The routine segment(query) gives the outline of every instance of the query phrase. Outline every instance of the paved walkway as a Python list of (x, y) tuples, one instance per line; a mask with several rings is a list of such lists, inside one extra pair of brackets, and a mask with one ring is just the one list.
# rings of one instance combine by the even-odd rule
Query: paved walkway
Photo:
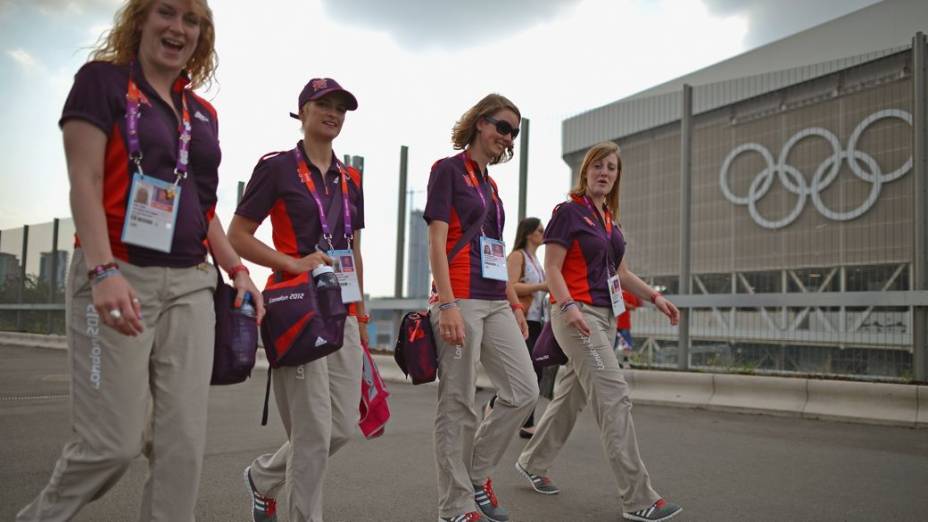
[[(634, 409), (641, 450), (658, 491), (686, 508), (674, 521), (928, 521), (928, 431), (643, 406)], [(394, 417), (384, 438), (351, 444), (333, 460), (327, 481), (325, 514), (328, 522), (389, 521), (436, 521), (435, 480), (431, 433), (436, 387), (392, 384)], [(67, 354), (61, 351), (0, 347), (0, 481), (0, 520), (7, 521), (44, 485), (68, 433)], [(212, 388), (207, 453), (197, 513), (199, 522), (247, 521), (249, 505), (241, 481), (241, 469), (256, 455), (276, 448), (284, 436), (274, 410), (270, 426), (259, 426), (265, 374), (257, 371), (255, 377), (242, 385)], [(593, 418), (585, 413), (551, 474), (563, 492), (548, 498), (533, 493), (511, 467), (523, 442), (515, 438), (494, 479), (498, 496), (513, 512), (513, 522), (618, 521), (618, 510), (614, 482), (606, 465)], [(85, 508), (77, 521), (136, 521), (146, 461), (138, 459), (120, 483), (101, 500)]]

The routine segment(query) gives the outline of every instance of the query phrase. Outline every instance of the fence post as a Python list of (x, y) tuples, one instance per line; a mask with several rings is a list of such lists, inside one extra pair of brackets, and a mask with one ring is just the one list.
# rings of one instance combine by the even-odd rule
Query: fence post
[[(22, 305), (24, 301), (25, 279), (26, 281), (27, 269), (28, 239), (29, 225), (24, 225), (23, 230), (22, 249), (20, 275), (18, 284), (17, 295), (17, 303)], [(23, 312), (20, 308), (16, 314), (16, 331), (23, 331)]]
[[(926, 77), (928, 65), (926, 58), (926, 41), (924, 33), (918, 32), (912, 40), (913, 80), (913, 128), (914, 220), (913, 290), (928, 290), (928, 207), (928, 149), (928, 100), (926, 100)], [(924, 382), (928, 381), (928, 307), (918, 306), (913, 309), (913, 330), (912, 334), (913, 346), (913, 375), (916, 381)]]
[(528, 118), (522, 118), (520, 128), (520, 141), (519, 190), (518, 216), (519, 222), (525, 219), (527, 211), (527, 181), (529, 145), (529, 132), (530, 122)]
[(396, 261), (395, 268), (395, 286), (394, 297), (399, 298), (403, 297), (403, 289), (405, 261), (405, 247), (407, 183), (408, 151), (408, 146), (401, 145), (398, 200), (397, 231)]
[[(692, 86), (684, 84), (682, 89), (681, 124), (680, 207), (680, 270), (679, 291), (681, 295), (691, 295), (691, 212), (692, 196), (691, 192), (692, 122)], [(687, 370), (690, 366), (690, 334), (689, 330), (691, 313), (690, 308), (683, 308), (680, 312), (680, 317), (678, 331), (679, 336), (678, 361), (678, 369)]]
[[(53, 229), (49, 281), (49, 287), (48, 300), (49, 304), (55, 303), (57, 293), (58, 281), (57, 275), (58, 269), (58, 247), (59, 225), (60, 220), (56, 217), (53, 221)], [(53, 334), (53, 319), (55, 312), (50, 310), (47, 314), (47, 321), (46, 334)]]

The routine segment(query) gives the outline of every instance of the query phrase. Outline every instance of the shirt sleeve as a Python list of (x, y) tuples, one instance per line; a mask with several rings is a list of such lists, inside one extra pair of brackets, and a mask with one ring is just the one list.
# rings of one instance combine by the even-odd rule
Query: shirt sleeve
[(257, 164), (247, 185), (242, 198), (237, 207), (235, 214), (260, 224), (269, 214), (279, 196), (279, 192), (272, 160), (263, 160)]
[(69, 120), (78, 119), (88, 122), (99, 128), (108, 136), (111, 132), (115, 121), (122, 111), (112, 96), (108, 94), (113, 90), (112, 81), (112, 65), (100, 62), (90, 62), (81, 67), (75, 76), (74, 82), (65, 103), (59, 123), (60, 128)]
[(433, 168), (429, 178), (427, 190), (427, 201), (423, 216), (428, 224), (435, 220), (450, 223), (450, 217), (453, 201), (453, 176), (454, 168), (450, 159), (445, 159), (437, 163)]
[(572, 210), (569, 203), (564, 203), (556, 207), (549, 222), (545, 228), (543, 243), (553, 243), (563, 246), (565, 249), (570, 248), (572, 234), (574, 226), (574, 218)]

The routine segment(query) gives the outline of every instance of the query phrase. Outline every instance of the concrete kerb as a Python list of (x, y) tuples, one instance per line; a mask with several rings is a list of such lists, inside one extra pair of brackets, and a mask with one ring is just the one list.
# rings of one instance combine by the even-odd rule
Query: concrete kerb
[(632, 400), (641, 404), (670, 405), (693, 407), (707, 407), (714, 392), (713, 374), (666, 371), (626, 370), (624, 374), (630, 383), (630, 391)]
[(708, 403), (708, 409), (749, 413), (759, 413), (797, 417), (801, 415), (808, 399), (808, 379), (796, 378), (723, 374), (713, 374), (714, 393)]
[(803, 412), (803, 417), (810, 418), (915, 427), (918, 407), (918, 386), (880, 383), (862, 383), (841, 381), (815, 380), (809, 379), (808, 384), (808, 401)]
[(918, 428), (928, 428), (928, 386), (922, 385), (917, 387), (917, 395), (918, 409), (916, 417), (916, 424)]
[(33, 348), (56, 349), (67, 350), (66, 336), (58, 335), (32, 334), (33, 333), (12, 332), (2, 331), (0, 334), (0, 344), (11, 346)]

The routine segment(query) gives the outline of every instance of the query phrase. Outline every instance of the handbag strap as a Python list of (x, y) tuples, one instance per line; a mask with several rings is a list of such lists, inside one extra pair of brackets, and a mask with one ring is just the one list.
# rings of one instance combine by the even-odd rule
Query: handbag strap
[[(480, 231), (483, 227), (489, 214), (489, 206), (486, 206), (480, 219), (474, 222), (474, 224), (469, 227), (457, 242), (449, 253), (447, 257), (449, 263)], [(494, 204), (499, 204), (498, 202)]]
[(272, 369), (268, 367), (267, 373), (266, 390), (263, 407), (261, 425), (266, 427), (267, 423), (269, 414), (269, 399), (271, 387)]

